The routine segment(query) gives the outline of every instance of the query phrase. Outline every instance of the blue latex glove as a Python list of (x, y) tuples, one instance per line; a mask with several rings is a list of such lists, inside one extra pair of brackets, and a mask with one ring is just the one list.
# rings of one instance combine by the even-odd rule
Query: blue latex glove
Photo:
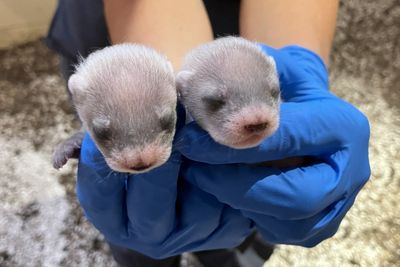
[(200, 190), (182, 179), (178, 179), (182, 162), (180, 154), (175, 150), (168, 161), (162, 166), (147, 173), (136, 175), (130, 175), (111, 171), (101, 154), (90, 137), (86, 135), (83, 141), (78, 169), (77, 186), (77, 195), (86, 216), (105, 237), (110, 242), (120, 246), (129, 248), (155, 258), (163, 258), (189, 251), (214, 249), (238, 246), (251, 232), (254, 225), (238, 211), (221, 203), (213, 196)]
[[(357, 194), (370, 176), (370, 170), (368, 157), (369, 125), (367, 118), (350, 104), (340, 99), (329, 92), (327, 68), (315, 53), (297, 46), (290, 46), (277, 50), (262, 45), (263, 50), (275, 58), (280, 79), (282, 95), (284, 102), (281, 107), (280, 126), (276, 133), (256, 148), (241, 150), (232, 149), (215, 143), (207, 134), (194, 123), (185, 126), (179, 134), (179, 149), (183, 155), (195, 162), (185, 167), (183, 174), (188, 181), (217, 197), (219, 201), (241, 211), (243, 215), (253, 220), (264, 238), (270, 242), (313, 246), (334, 234), (344, 216), (352, 205)], [(241, 163), (254, 163), (303, 155), (312, 156), (315, 160), (311, 166), (282, 170)]]

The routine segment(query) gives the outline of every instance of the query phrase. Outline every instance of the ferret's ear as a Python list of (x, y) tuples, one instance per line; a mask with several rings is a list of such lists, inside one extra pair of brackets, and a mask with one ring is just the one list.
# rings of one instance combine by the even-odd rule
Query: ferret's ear
[(169, 60), (168, 62), (168, 66), (172, 73), (173, 72), (174, 74), (174, 69), (172, 64)]
[(110, 125), (110, 120), (106, 118), (100, 117), (96, 117), (98, 118), (94, 118), (92, 122), (94, 127), (103, 128), (108, 128)]
[(81, 92), (85, 91), (87, 87), (87, 83), (85, 79), (80, 75), (76, 74), (72, 74), (69, 79), (68, 82), (68, 88), (70, 92), (73, 96), (79, 95)]
[(101, 117), (97, 117), (92, 120), (93, 132), (97, 138), (102, 139), (104, 140), (109, 138), (111, 133), (110, 129), (110, 125), (111, 123), (109, 119)]
[(267, 56), (267, 59), (270, 63), (271, 64), (275, 67), (276, 70), (276, 63), (273, 57), (271, 56)]
[(180, 71), (176, 76), (176, 82), (178, 93), (182, 93), (183, 90), (188, 87), (189, 82), (192, 77), (194, 74), (194, 72), (190, 71), (189, 71), (183, 70), (185, 71)]
[(177, 113), (176, 112), (175, 108), (171, 109), (173, 108), (168, 107), (158, 106), (159, 107), (155, 107), (155, 109), (154, 109), (158, 118), (169, 117), (167, 116), (172, 116)]

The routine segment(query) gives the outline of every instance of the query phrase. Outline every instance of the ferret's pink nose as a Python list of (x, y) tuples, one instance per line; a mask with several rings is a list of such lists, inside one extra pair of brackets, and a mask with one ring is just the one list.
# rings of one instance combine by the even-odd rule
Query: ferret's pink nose
[(253, 124), (249, 124), (244, 126), (245, 131), (248, 133), (258, 133), (263, 131), (267, 128), (268, 124), (268, 122), (262, 122), (264, 123)]

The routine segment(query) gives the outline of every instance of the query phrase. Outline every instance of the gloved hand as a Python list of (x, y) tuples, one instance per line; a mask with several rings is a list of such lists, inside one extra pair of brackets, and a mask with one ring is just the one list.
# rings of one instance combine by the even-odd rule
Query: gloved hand
[(175, 150), (168, 161), (162, 166), (147, 173), (136, 175), (131, 175), (115, 172), (110, 169), (89, 135), (86, 134), (82, 144), (81, 153), (78, 169), (77, 186), (77, 195), (86, 216), (105, 237), (108, 241), (116, 245), (129, 248), (154, 258), (163, 258), (194, 250), (205, 250), (238, 246), (252, 231), (253, 223), (239, 212), (217, 201), (215, 197), (178, 178), (182, 162), (180, 153)]
[[(255, 222), (256, 226), (266, 240), (275, 243), (295, 244), (305, 246), (313, 246), (334, 234), (346, 213), (352, 205), (359, 191), (369, 178), (370, 170), (368, 157), (369, 125), (367, 118), (352, 105), (340, 99), (329, 92), (327, 69), (319, 57), (309, 50), (296, 46), (290, 46), (280, 49), (274, 49), (262, 45), (263, 51), (275, 58), (280, 80), (283, 103), (281, 107), (280, 126), (276, 133), (257, 147), (243, 150), (235, 150), (216, 143), (201, 129), (193, 122), (182, 129), (178, 136), (180, 152), (194, 162), (184, 168), (183, 175), (188, 181), (216, 197), (220, 201), (242, 212), (242, 214)], [(258, 166), (250, 164), (267, 161), (305, 155), (313, 157), (313, 164), (302, 168), (281, 169)]]

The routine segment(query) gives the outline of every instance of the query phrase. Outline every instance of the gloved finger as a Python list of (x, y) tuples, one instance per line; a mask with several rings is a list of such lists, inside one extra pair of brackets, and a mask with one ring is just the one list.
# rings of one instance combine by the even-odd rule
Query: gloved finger
[(125, 184), (127, 176), (124, 174), (112, 171), (105, 162), (103, 157), (88, 134), (86, 134), (83, 140), (82, 145), (78, 169), (77, 182), (77, 196), (86, 216), (105, 236), (108, 240), (113, 241), (115, 237), (127, 237), (127, 220), (125, 200)]
[(329, 77), (327, 67), (319, 56), (314, 52), (302, 47), (293, 45), (284, 47), (280, 49), (276, 49), (265, 45), (260, 45), (261, 49), (268, 55), (274, 58), (276, 65), (280, 83), (281, 95), (284, 101), (296, 102), (297, 101), (304, 101), (304, 95), (311, 94), (315, 95), (317, 93), (321, 94), (326, 93), (329, 88)]
[[(175, 148), (175, 144), (173, 144), (172, 151), (168, 161), (161, 166), (146, 173), (134, 175), (130, 175), (127, 184), (127, 195), (126, 199), (129, 222), (128, 228), (131, 234), (135, 235), (135, 238), (140, 239), (145, 243), (150, 244), (157, 244), (163, 241), (170, 234), (176, 222), (176, 215), (175, 206), (177, 195), (177, 184), (181, 161), (181, 155)], [(185, 123), (185, 109), (179, 102), (176, 109), (177, 115), (176, 130), (183, 127)]]
[[(311, 217), (340, 199), (346, 196), (352, 188), (346, 188), (348, 179), (353, 178), (344, 176), (342, 172), (342, 167), (334, 166), (346, 160), (347, 154), (338, 153), (332, 160), (336, 162), (331, 164), (321, 163), (306, 167), (291, 169), (283, 171), (271, 168), (242, 164), (220, 165), (211, 165), (193, 162), (189, 167), (183, 169), (184, 177), (205, 191), (217, 197), (220, 202), (228, 204), (236, 209), (268, 215), (281, 220), (297, 220)], [(354, 187), (364, 183), (368, 177), (354, 181)]]
[(197, 187), (183, 180), (180, 188), (178, 205), (177, 206), (178, 214), (176, 226), (173, 233), (160, 246), (165, 253), (179, 254), (195, 250), (206, 250), (238, 246), (251, 232), (253, 226), (251, 221), (243, 216), (240, 211), (231, 208), (218, 201), (215, 197), (203, 191)]
[(258, 230), (266, 240), (272, 243), (286, 244), (299, 245), (307, 247), (312, 247), (318, 244), (322, 241), (334, 235), (338, 229), (340, 223), (353, 204), (358, 193), (362, 187), (361, 185), (353, 192), (347, 196), (333, 203), (332, 204), (311, 217), (298, 220), (281, 220), (267, 215), (245, 211), (242, 211), (243, 215), (253, 220)]
[(139, 239), (146, 243), (157, 244), (163, 241), (172, 231), (175, 225), (175, 212), (177, 193), (177, 182), (179, 175), (181, 161), (179, 152), (173, 151), (168, 161), (159, 167), (143, 174), (129, 175), (127, 186), (127, 194), (126, 199), (129, 222), (129, 231)]
[[(219, 202), (216, 198), (184, 180), (180, 180), (179, 183), (178, 199), (175, 207), (176, 211), (176, 218), (173, 229), (164, 240), (146, 239), (142, 238), (148, 235), (154, 236), (150, 231), (159, 231), (155, 228), (151, 229), (142, 228), (142, 230), (152, 230), (141, 233), (132, 233), (131, 238), (121, 242), (120, 245), (130, 248), (153, 258), (164, 258), (175, 255), (194, 250), (221, 248), (228, 246), (233, 247), (238, 245), (252, 230), (253, 224), (249, 219), (244, 217), (238, 210), (235, 210)], [(155, 222), (153, 226), (164, 223), (162, 222)], [(146, 193), (154, 197), (150, 191)], [(144, 218), (137, 218), (138, 221)], [(136, 179), (133, 176), (131, 180)]]
[(346, 134), (350, 135), (351, 127), (343, 129), (348, 123), (351, 111), (348, 105), (338, 105), (339, 100), (333, 99), (315, 100), (302, 103), (283, 103), (281, 107), (280, 125), (277, 131), (271, 136), (265, 139), (259, 146), (248, 149), (235, 149), (222, 145), (216, 143), (208, 134), (193, 122), (184, 127), (179, 133), (178, 137), (177, 148), (184, 156), (192, 160), (212, 164), (241, 163), (254, 163), (297, 156), (316, 156), (331, 153), (337, 150), (342, 144), (338, 143), (342, 140), (347, 140)]

